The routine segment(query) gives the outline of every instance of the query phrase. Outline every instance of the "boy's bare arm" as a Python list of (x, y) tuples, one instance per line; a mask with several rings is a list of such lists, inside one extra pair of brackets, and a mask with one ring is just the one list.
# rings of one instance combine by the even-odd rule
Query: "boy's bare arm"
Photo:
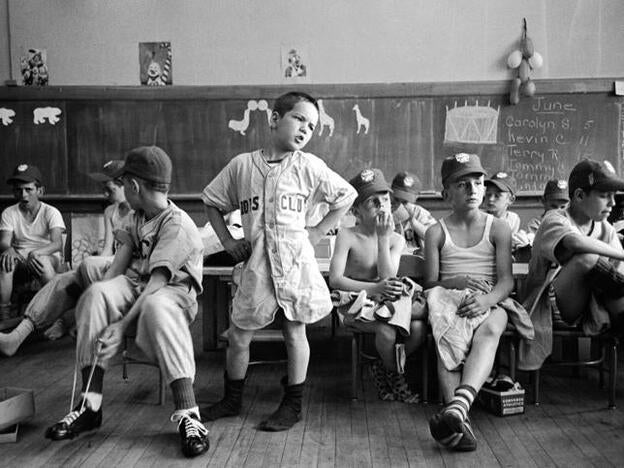
[(205, 208), (207, 216), (216, 234), (226, 251), (238, 262), (246, 260), (251, 254), (251, 245), (246, 239), (239, 239), (237, 240), (232, 237), (228, 229), (222, 214), (216, 207), (207, 205)]
[(59, 252), (63, 252), (62, 235), (63, 230), (59, 227), (50, 229), (50, 236), (51, 242), (47, 245), (39, 248), (30, 252), (30, 255), (34, 256), (49, 255)]
[(387, 278), (376, 282), (355, 280), (345, 276), (348, 257), (350, 251), (359, 247), (357, 240), (350, 229), (341, 229), (337, 236), (333, 255), (331, 260), (329, 282), (331, 288), (349, 291), (358, 291), (365, 290), (369, 296), (382, 294), (386, 294), (390, 295), (400, 293), (401, 283), (395, 279), (391, 278)]
[(560, 243), (562, 250), (561, 260), (564, 264), (572, 255), (580, 253), (589, 253), (596, 254), (618, 260), (624, 260), (624, 249), (615, 247), (609, 244), (594, 238), (574, 233), (571, 233), (564, 236)]
[(116, 252), (111, 265), (103, 276), (103, 280), (107, 280), (115, 277), (125, 273), (130, 264), (132, 257), (132, 245), (127, 243), (120, 243), (120, 244)]
[(379, 278), (387, 278), (396, 276), (400, 261), (400, 257), (405, 244), (405, 240), (403, 236), (395, 235), (394, 230), (394, 223), (391, 214), (382, 211), (377, 216), (376, 224), (377, 244), (377, 272)]

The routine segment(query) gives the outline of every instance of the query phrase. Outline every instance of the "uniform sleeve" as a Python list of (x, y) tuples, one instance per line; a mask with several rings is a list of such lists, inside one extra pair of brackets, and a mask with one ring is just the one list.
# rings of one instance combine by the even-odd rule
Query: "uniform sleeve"
[(559, 261), (555, 255), (555, 250), (558, 245), (565, 236), (576, 232), (566, 217), (555, 211), (552, 211), (545, 216), (542, 221), (535, 239), (533, 249), (537, 251), (539, 255), (547, 259), (553, 263), (559, 264)]
[(149, 259), (149, 268), (150, 274), (155, 268), (164, 267), (169, 271), (172, 277), (187, 261), (195, 248), (196, 244), (187, 231), (183, 228), (181, 217), (179, 213), (172, 213), (168, 219), (162, 225), (159, 231), (157, 240), (151, 252)]
[(539, 228), (539, 227), (541, 223), (541, 219), (539, 218), (534, 218), (529, 221), (529, 222), (527, 226), (527, 230), (531, 233), (535, 234)]
[(237, 187), (238, 183), (238, 170), (237, 170), (239, 158), (235, 158), (226, 165), (221, 171), (203, 190), (201, 194), (202, 202), (206, 205), (215, 207), (224, 213), (228, 213), (239, 208), (239, 204)]
[(128, 216), (126, 216), (124, 220), (122, 225), (113, 231), (115, 241), (121, 244), (129, 245), (133, 250), (137, 248), (138, 244), (133, 240), (139, 238), (136, 231), (137, 221), (136, 219), (137, 215), (134, 211)]
[(9, 208), (8, 208), (3, 211), (1, 216), (0, 217), (0, 231), (8, 231), (13, 232), (14, 230), (14, 220), (12, 215), (10, 212)]
[(354, 188), (338, 174), (330, 169), (325, 163), (319, 160), (319, 166), (317, 173), (319, 182), (313, 198), (315, 203), (325, 202), (331, 210), (342, 208), (346, 206), (350, 206), (356, 198), (357, 194)]
[(431, 214), (428, 210), (416, 204), (416, 209), (412, 218), (427, 227), (431, 226), (437, 222), (435, 218)]
[(55, 228), (60, 228), (65, 233), (66, 227), (64, 221), (61, 214), (59, 210), (51, 206), (50, 206), (46, 213), (47, 215), (47, 220), (48, 230)]

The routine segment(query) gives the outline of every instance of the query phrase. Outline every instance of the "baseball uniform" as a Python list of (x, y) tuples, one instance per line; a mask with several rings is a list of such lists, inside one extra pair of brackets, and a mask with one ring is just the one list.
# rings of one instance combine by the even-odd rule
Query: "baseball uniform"
[[(120, 243), (132, 246), (133, 258), (127, 272), (112, 279), (96, 282), (87, 289), (78, 302), (76, 309), (76, 318), (78, 331), (77, 354), (78, 368), (88, 367), (92, 361), (93, 343), (108, 325), (121, 319), (129, 310), (143, 290), (153, 270), (159, 267), (165, 268), (170, 276), (168, 283), (162, 288), (145, 298), (138, 317), (136, 343), (150, 359), (158, 362), (168, 383), (181, 378), (194, 378), (195, 370), (192, 342), (188, 326), (194, 319), (197, 309), (196, 295), (201, 292), (203, 243), (195, 224), (185, 212), (169, 201), (168, 208), (152, 219), (146, 219), (142, 211), (133, 212), (124, 228), (115, 234)], [(106, 369), (107, 363), (103, 362), (97, 364)]]
[(225, 213), (240, 208), (245, 237), (252, 245), (252, 252), (243, 269), (240, 283), (233, 300), (232, 321), (239, 328), (249, 330), (259, 329), (272, 322), (278, 308), (282, 308), (288, 320), (309, 323), (315, 322), (328, 314), (332, 308), (329, 292), (315, 259), (306, 228), (306, 215), (317, 203), (326, 202), (332, 211), (350, 205), (357, 196), (353, 187), (331, 169), (319, 158), (309, 153), (295, 151), (279, 162), (268, 163), (259, 151), (237, 155), (202, 192), (202, 202)]

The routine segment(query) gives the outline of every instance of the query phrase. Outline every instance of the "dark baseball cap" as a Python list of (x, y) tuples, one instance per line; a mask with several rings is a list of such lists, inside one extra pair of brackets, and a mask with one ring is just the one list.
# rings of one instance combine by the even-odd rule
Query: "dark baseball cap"
[(114, 175), (124, 164), (124, 160), (110, 160), (103, 165), (101, 172), (96, 172), (88, 174), (90, 178), (98, 182), (104, 183), (115, 179)]
[(498, 188), (502, 192), (508, 192), (515, 196), (516, 190), (516, 181), (512, 176), (505, 172), (498, 172), (490, 178), (485, 180), (485, 185), (492, 185)]
[(557, 179), (553, 179), (548, 181), (545, 187), (543, 197), (546, 199), (558, 200), (562, 200), (569, 201), (568, 184), (566, 180)]
[(112, 178), (118, 178), (125, 174), (130, 174), (140, 178), (151, 182), (168, 184), (171, 183), (172, 171), (172, 161), (164, 150), (156, 146), (143, 146), (132, 149), (127, 153), (123, 164), (117, 171), (112, 174)]
[(577, 188), (585, 190), (596, 190), (609, 192), (612, 191), (620, 191), (624, 190), (624, 180), (617, 175), (613, 166), (609, 161), (598, 162), (590, 159), (584, 159), (575, 165), (570, 174), (568, 182), (570, 197)]
[(27, 164), (20, 164), (16, 166), (11, 177), (7, 181), (8, 184), (22, 183), (26, 183), (35, 182), (41, 184), (42, 182), (42, 175), (39, 169), (35, 166)]
[(417, 176), (409, 172), (404, 171), (397, 174), (394, 178), (392, 182), (391, 188), (393, 192), (393, 196), (399, 199), (412, 203), (416, 202), (422, 186), (421, 182)]
[(357, 175), (350, 180), (350, 184), (354, 187), (358, 194), (354, 204), (357, 204), (365, 200), (372, 195), (376, 193), (385, 192), (391, 193), (392, 191), (391, 187), (385, 179), (381, 170), (373, 168), (374, 169), (364, 169)]
[(441, 169), (442, 182), (444, 184), (453, 182), (462, 177), (469, 174), (476, 174), (487, 175), (487, 173), (482, 166), (479, 158), (476, 154), (460, 153), (444, 159)]

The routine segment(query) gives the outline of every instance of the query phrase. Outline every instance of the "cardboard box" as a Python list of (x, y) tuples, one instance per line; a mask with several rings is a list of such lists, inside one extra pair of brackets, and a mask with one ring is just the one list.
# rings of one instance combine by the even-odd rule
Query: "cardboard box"
[(26, 419), (31, 417), (35, 414), (34, 393), (32, 389), (26, 389), (7, 387), (2, 387), (0, 390), (0, 432)]
[(0, 431), (0, 444), (5, 443), (13, 443), (17, 442), (17, 439), (19, 424), (15, 424), (7, 429)]
[(478, 398), (481, 405), (494, 414), (500, 416), (505, 416), (524, 413), (525, 403), (525, 390), (521, 388), (508, 390), (503, 392), (497, 391), (483, 387), (479, 393)]
[(319, 259), (330, 259), (333, 255), (334, 248), (335, 242), (335, 236), (324, 236), (314, 248), (315, 252), (315, 257)]

